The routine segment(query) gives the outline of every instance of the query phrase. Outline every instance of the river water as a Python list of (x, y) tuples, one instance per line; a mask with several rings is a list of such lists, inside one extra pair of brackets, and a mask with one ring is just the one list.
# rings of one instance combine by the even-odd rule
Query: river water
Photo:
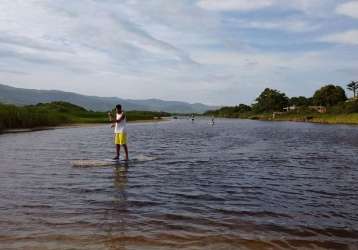
[(17, 134), (0, 134), (0, 249), (224, 249), (358, 249), (358, 126), (337, 126), (283, 122), (267, 122), (221, 119), (213, 126), (209, 125), (207, 120), (175, 120), (157, 123), (130, 124), (128, 128), (130, 157), (136, 160), (115, 166), (79, 168), (71, 166), (71, 161), (82, 159), (103, 159), (113, 157), (112, 130), (107, 126), (68, 128)]

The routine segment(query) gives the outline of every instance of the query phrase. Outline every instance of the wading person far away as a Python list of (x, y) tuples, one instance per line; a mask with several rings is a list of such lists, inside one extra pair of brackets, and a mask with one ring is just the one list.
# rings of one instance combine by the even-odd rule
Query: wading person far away
[(116, 106), (116, 115), (114, 120), (111, 112), (108, 113), (109, 119), (113, 123), (111, 127), (113, 128), (114, 126), (114, 143), (116, 147), (116, 156), (112, 159), (115, 160), (119, 160), (120, 154), (120, 149), (122, 144), (125, 151), (125, 160), (128, 161), (128, 152), (127, 143), (126, 122), (126, 116), (122, 109), (121, 105), (119, 104), (117, 105)]

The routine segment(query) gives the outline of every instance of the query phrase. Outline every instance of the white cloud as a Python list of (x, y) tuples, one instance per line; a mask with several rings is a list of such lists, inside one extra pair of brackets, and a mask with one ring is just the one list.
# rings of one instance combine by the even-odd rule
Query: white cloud
[(352, 45), (358, 45), (358, 30), (351, 30), (349, 31), (338, 33), (333, 34), (322, 37), (320, 40), (325, 42), (341, 44)]
[(358, 1), (352, 1), (341, 4), (337, 7), (336, 11), (339, 15), (340, 14), (355, 18), (358, 18)]
[(298, 10), (305, 13), (316, 16), (321, 15), (327, 15), (327, 11), (331, 9), (335, 5), (337, 0), (198, 0), (197, 5), (202, 8), (213, 11), (252, 11), (272, 7), (276, 9), (285, 10), (289, 9)]
[(124, 10), (125, 5), (102, 5), (93, 1), (75, 1), (67, 5), (68, 1), (50, 2), (29, 0), (25, 4), (15, 1), (3, 1), (0, 5), (0, 10), (2, 17), (0, 24), (0, 31), (2, 35), (0, 39), (0, 46), (21, 59), (18, 55), (24, 55), (28, 60), (32, 57), (41, 61), (61, 61), (65, 67), (78, 67), (94, 69), (98, 72), (111, 68), (115, 71), (136, 66), (140, 68), (140, 64), (161, 60), (173, 63), (192, 63), (189, 56), (183, 51), (170, 44), (156, 38), (140, 26), (130, 20)]
[[(331, 14), (339, 0), (179, 0), (105, 0), (40, 0), (0, 0), (0, 83), (13, 83), (20, 87), (60, 89), (69, 91), (106, 96), (116, 95), (125, 98), (154, 98), (186, 100), (193, 102), (199, 101), (216, 104), (235, 104), (241, 102), (250, 102), (265, 87), (272, 87), (293, 93), (311, 94), (308, 83), (340, 79), (336, 76), (352, 76), (357, 54), (350, 46), (331, 46), (327, 50), (318, 43), (316, 37), (329, 28), (325, 18), (340, 18)], [(337, 22), (332, 32), (347, 29), (344, 22)], [(247, 15), (242, 12), (260, 10), (260, 15)], [(319, 54), (306, 52), (326, 51), (327, 55), (323, 59)], [(341, 50), (346, 49), (346, 58), (341, 58)], [(336, 68), (340, 68), (340, 73), (335, 73)], [(232, 10), (239, 13), (225, 13)], [(338, 38), (329, 37), (332, 42)]]
[(261, 0), (257, 1), (251, 0), (202, 0), (198, 2), (198, 6), (199, 6), (204, 9), (218, 11), (247, 11), (259, 9), (264, 8), (271, 6), (274, 2), (273, 0)]
[(322, 15), (327, 16), (327, 12), (328, 13), (331, 11), (332, 7), (336, 5), (337, 0), (285, 0), (276, 0), (276, 6), (282, 8), (298, 10), (310, 15), (315, 16), (320, 16)]
[(277, 30), (281, 30), (291, 32), (304, 32), (316, 30), (320, 27), (318, 24), (313, 24), (309, 22), (301, 20), (288, 20), (283, 19), (279, 20), (258, 21), (246, 20), (234, 20), (232, 21), (240, 27), (251, 29), (258, 29)]

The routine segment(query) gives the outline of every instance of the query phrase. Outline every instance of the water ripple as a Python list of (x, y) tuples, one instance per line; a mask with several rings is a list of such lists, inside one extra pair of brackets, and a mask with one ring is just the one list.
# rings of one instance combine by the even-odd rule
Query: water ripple
[(71, 166), (71, 162), (77, 160), (99, 160), (111, 158), (113, 153), (112, 132), (107, 126), (62, 129), (0, 136), (0, 244), (2, 249), (59, 249), (121, 249), (358, 249), (358, 155), (358, 126), (334, 126), (300, 123), (278, 123), (221, 119), (213, 126), (209, 126), (206, 120), (198, 120), (193, 124), (187, 120), (148, 124), (133, 124), (129, 126), (129, 144), (132, 162), (111, 166), (76, 168)]

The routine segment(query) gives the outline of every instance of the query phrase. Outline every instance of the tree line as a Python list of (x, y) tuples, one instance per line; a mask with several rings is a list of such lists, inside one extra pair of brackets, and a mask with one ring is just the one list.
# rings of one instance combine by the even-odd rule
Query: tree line
[(353, 92), (353, 96), (352, 102), (346, 102), (348, 99), (344, 90), (341, 86), (330, 84), (326, 85), (315, 91), (312, 97), (307, 97), (301, 96), (288, 98), (286, 94), (278, 90), (267, 88), (257, 97), (252, 105), (240, 104), (233, 107), (223, 107), (217, 110), (209, 111), (204, 114), (208, 115), (212, 115), (230, 117), (240, 117), (240, 115), (249, 113), (254, 114), (277, 112), (282, 112), (285, 107), (294, 106), (302, 110), (307, 110), (308, 107), (313, 106), (324, 106), (331, 112), (337, 112), (351, 113), (358, 112), (358, 102), (356, 98), (358, 87), (358, 81), (353, 81), (347, 84), (347, 89)]

